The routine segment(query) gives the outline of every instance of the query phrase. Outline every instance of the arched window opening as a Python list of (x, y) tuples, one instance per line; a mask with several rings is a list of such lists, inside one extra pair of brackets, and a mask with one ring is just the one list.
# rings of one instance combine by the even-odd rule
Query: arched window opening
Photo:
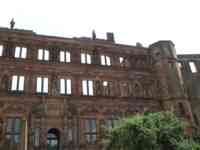
[(60, 134), (58, 129), (53, 128), (48, 131), (47, 140), (48, 150), (58, 150), (59, 148), (60, 138)]

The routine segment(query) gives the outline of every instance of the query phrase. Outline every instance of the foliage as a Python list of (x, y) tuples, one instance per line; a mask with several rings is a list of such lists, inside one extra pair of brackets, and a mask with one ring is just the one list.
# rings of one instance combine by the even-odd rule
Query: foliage
[(176, 144), (176, 150), (200, 150), (200, 144), (196, 142), (192, 139), (185, 139)]
[(187, 150), (199, 150), (199, 144), (185, 135), (184, 132), (188, 125), (187, 123), (180, 120), (172, 113), (168, 112), (160, 112), (158, 113), (151, 113), (143, 115), (138, 115), (125, 119), (115, 128), (109, 131), (106, 140), (107, 150), (186, 150), (182, 148), (188, 148)]

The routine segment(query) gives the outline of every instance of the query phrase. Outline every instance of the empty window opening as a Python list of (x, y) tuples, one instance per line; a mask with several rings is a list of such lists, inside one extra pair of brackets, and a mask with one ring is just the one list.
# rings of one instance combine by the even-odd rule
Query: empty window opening
[(120, 64), (124, 63), (124, 58), (123, 57), (119, 57), (119, 60)]
[(108, 82), (107, 81), (103, 81), (103, 86), (106, 87), (108, 86)]
[(60, 94), (65, 94), (70, 95), (71, 93), (71, 80), (69, 79), (60, 79)]
[(97, 134), (96, 119), (86, 119), (85, 122), (85, 131), (86, 141), (90, 144), (95, 144), (96, 143), (97, 135)]
[(3, 54), (3, 45), (0, 45), (0, 56), (4, 55)]
[(42, 60), (47, 61), (49, 60), (49, 50), (43, 49), (39, 49), (38, 52), (38, 60)]
[(192, 73), (196, 73), (197, 71), (196, 64), (193, 62), (189, 62), (189, 65)]
[(53, 128), (49, 130), (47, 136), (47, 144), (48, 150), (59, 150), (60, 148), (59, 149), (60, 141), (60, 133), (58, 129), (54, 128)]
[(107, 81), (103, 81), (102, 83), (102, 87), (103, 85), (102, 92), (101, 90), (103, 96), (111, 96), (112, 95), (111, 92), (111, 83), (113, 82)]
[(82, 53), (81, 54), (81, 63), (84, 64), (91, 64), (91, 55), (90, 54)]
[(89, 80), (83, 80), (82, 83), (82, 89), (83, 95), (89, 96), (93, 96), (94, 95), (93, 88), (93, 81)]
[(37, 77), (37, 81), (36, 92), (39, 93), (48, 93), (48, 78), (44, 77)]
[(27, 48), (23, 47), (16, 47), (15, 50), (15, 58), (21, 58), (25, 59), (27, 55)]
[(12, 76), (12, 82), (11, 87), (11, 91), (24, 91), (24, 76), (19, 76), (16, 75)]
[(109, 58), (109, 56), (101, 55), (101, 65), (106, 66), (111, 66), (110, 56)]
[(70, 52), (66, 51), (60, 51), (60, 62), (66, 62), (67, 63), (71, 62), (71, 59)]

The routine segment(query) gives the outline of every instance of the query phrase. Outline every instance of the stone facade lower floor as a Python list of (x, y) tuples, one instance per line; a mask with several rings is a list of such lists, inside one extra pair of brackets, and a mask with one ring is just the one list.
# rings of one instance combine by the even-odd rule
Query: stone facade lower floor
[(154, 99), (144, 99), (140, 98), (126, 99), (117, 100), (119, 99), (89, 99), (76, 100), (64, 99), (48, 99), (44, 97), (39, 99), (28, 98), (30, 99), (22, 98), (5, 97), (0, 100), (0, 142), (0, 146), (8, 149), (13, 147), (17, 150), (85, 150), (94, 149), (98, 150), (103, 148), (103, 140), (106, 130), (112, 128), (118, 124), (122, 118), (137, 114), (142, 114), (145, 112), (155, 112), (169, 110), (185, 117), (192, 122), (192, 117), (189, 103), (185, 100), (160, 102)]

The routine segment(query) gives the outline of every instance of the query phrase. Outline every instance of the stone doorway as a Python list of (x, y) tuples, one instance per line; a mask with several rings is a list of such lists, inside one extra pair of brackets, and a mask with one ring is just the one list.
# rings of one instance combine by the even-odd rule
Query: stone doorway
[(60, 138), (60, 134), (59, 130), (55, 128), (51, 128), (48, 132), (47, 139), (47, 144), (48, 150), (59, 150)]

